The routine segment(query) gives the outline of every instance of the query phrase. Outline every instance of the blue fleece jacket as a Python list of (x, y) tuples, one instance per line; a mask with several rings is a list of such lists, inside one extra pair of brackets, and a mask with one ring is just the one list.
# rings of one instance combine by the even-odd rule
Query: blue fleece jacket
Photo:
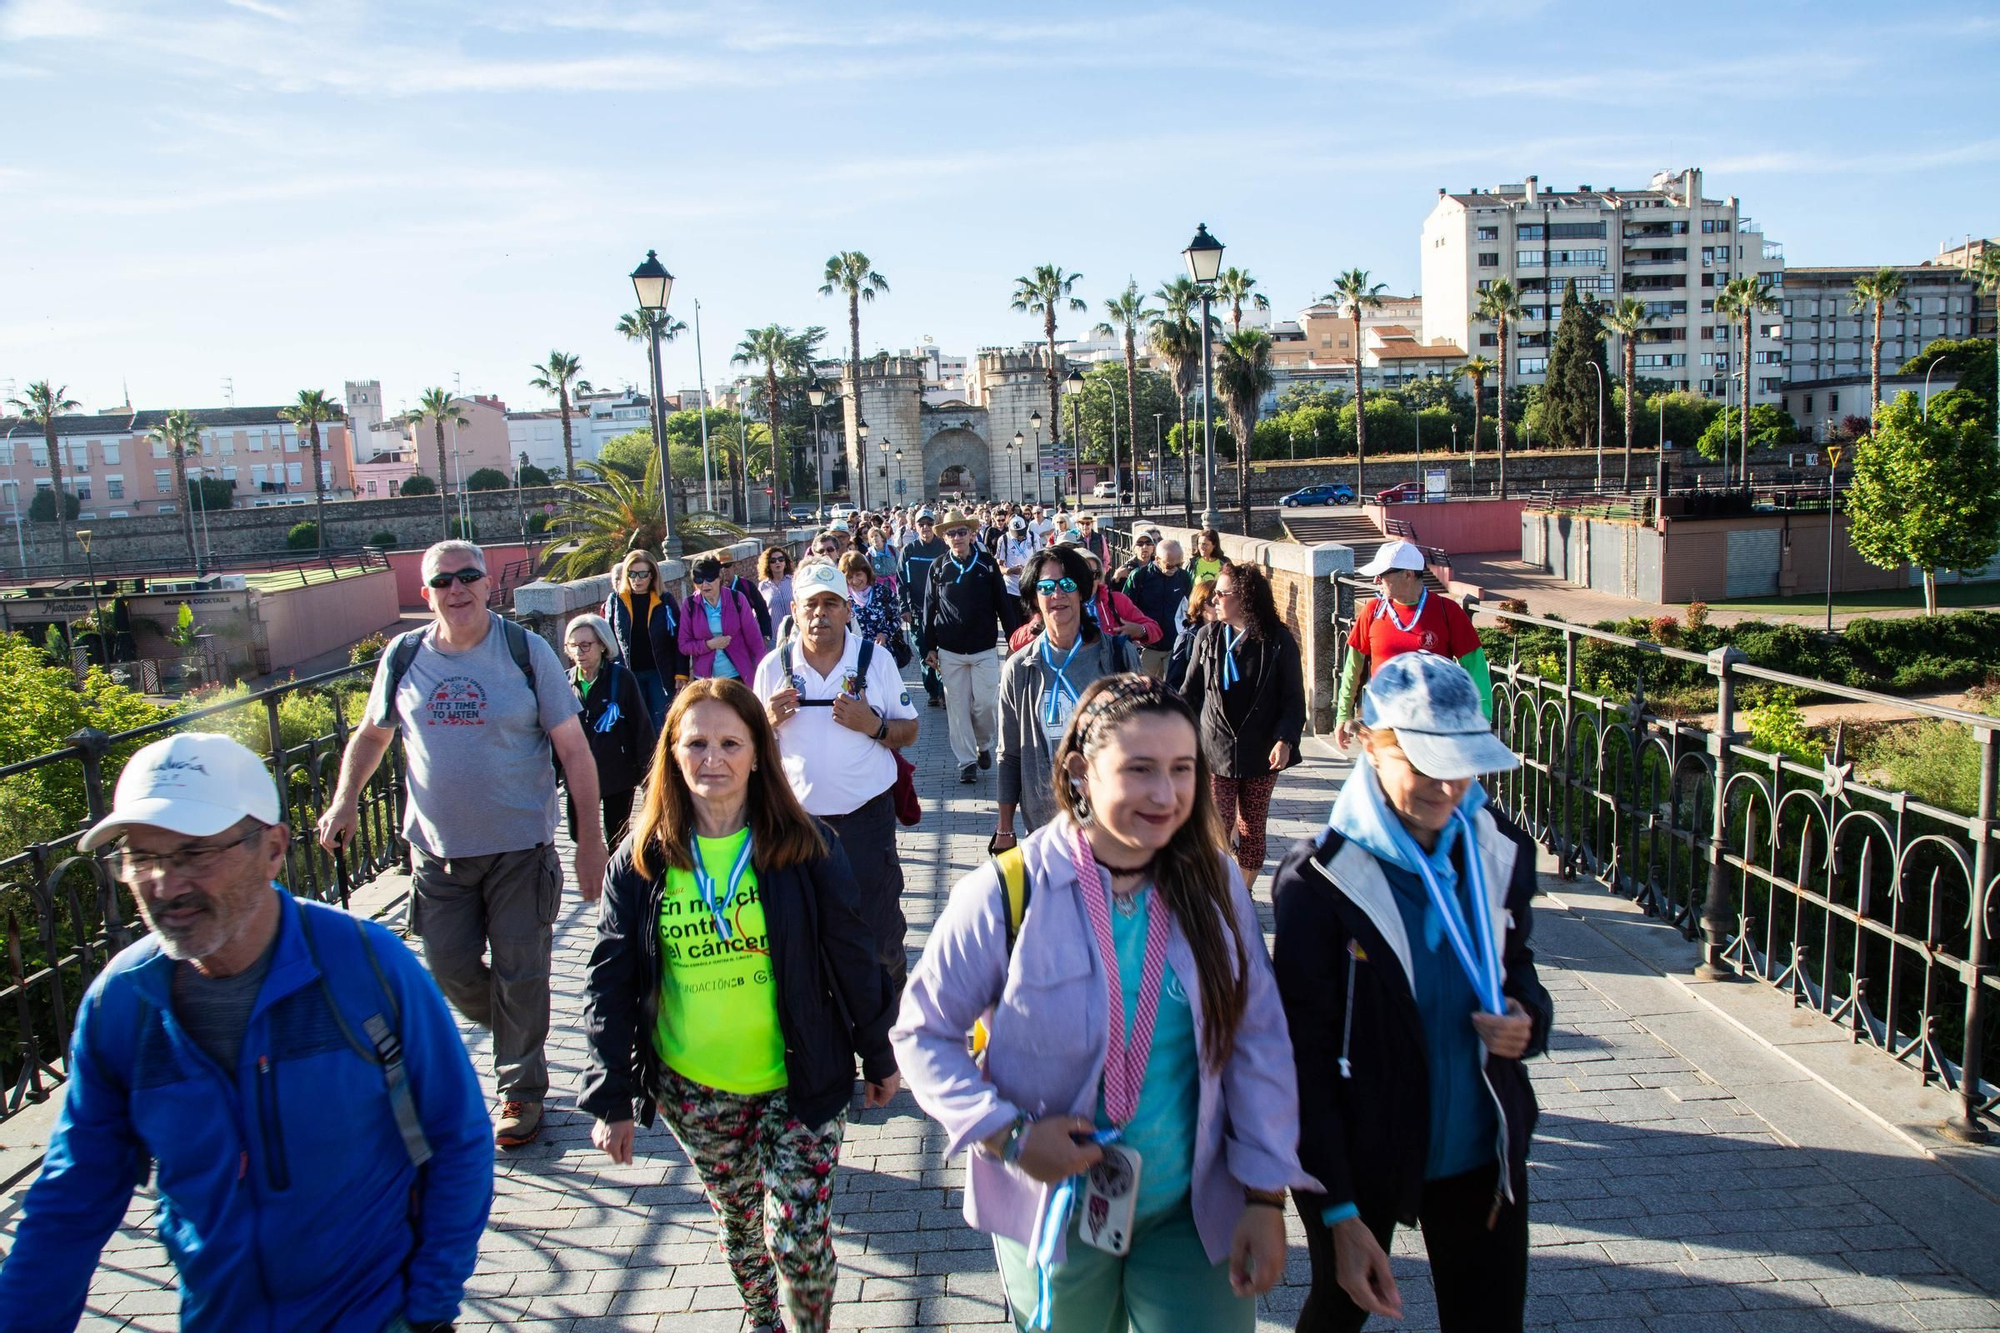
[[(429, 975), (394, 934), (334, 909), (296, 900), (281, 896), (281, 921), (272, 960), (246, 1027), (238, 1068), (225, 1071), (192, 1042), (171, 1013), (171, 961), (151, 935), (121, 952), (88, 989), (78, 1013), (63, 1104), (42, 1172), (25, 1197), (15, 1244), (0, 1273), (0, 1333), (72, 1329), (78, 1322), (101, 1249), (123, 1217), (133, 1190), (157, 1164), (157, 1231), (181, 1277), (181, 1328), (239, 1333), (377, 1333), (398, 1314), (416, 1322), (454, 1319), (485, 1223), (492, 1194), (492, 1141), (483, 1095), (450, 1013)], [(393, 1117), (381, 1067), (353, 1050), (329, 1007), (315, 953), (350, 1029), (385, 1011), (387, 985), (418, 1112), (434, 1156), (421, 1168), (413, 1167)], [(311, 916), (311, 950), (301, 922)]]

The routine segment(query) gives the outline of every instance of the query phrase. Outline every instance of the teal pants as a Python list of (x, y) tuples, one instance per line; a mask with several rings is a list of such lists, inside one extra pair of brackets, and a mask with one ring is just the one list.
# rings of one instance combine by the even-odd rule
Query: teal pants
[[(1255, 1298), (1237, 1296), (1232, 1290), (1227, 1263), (1210, 1264), (1186, 1201), (1178, 1206), (1137, 1222), (1129, 1255), (1121, 1258), (1081, 1242), (1072, 1220), (1064, 1262), (1056, 1268), (1052, 1281), (1053, 1311), (1050, 1333), (1189, 1333), (1252, 1333), (1256, 1319)], [(1038, 1276), (1028, 1248), (1008, 1238), (995, 1238), (996, 1259), (1017, 1329), (1026, 1332), (1038, 1304)]]

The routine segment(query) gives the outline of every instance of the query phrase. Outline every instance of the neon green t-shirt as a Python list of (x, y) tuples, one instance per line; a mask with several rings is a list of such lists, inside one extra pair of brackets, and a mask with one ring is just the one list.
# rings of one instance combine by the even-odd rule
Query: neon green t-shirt
[[(788, 1084), (764, 912), (755, 869), (748, 866), (724, 914), (732, 937), (724, 942), (701, 898), (693, 871), (668, 868), (660, 916), (661, 980), (654, 1046), (664, 1062), (687, 1080), (741, 1096), (776, 1091)], [(713, 879), (718, 902), (729, 894), (729, 875), (749, 834), (747, 829), (725, 839), (696, 838), (696, 851)]]
[(1219, 575), (1223, 562), (1221, 557), (1211, 557), (1195, 556), (1192, 562), (1192, 577), (1194, 582), (1198, 583), (1205, 580), (1215, 580)]

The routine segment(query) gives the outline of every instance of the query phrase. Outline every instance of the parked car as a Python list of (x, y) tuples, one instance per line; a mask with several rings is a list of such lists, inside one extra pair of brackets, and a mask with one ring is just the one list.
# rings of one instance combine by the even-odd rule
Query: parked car
[(788, 520), (795, 524), (802, 524), (812, 521), (815, 512), (809, 507), (800, 505), (792, 505), (788, 511)]
[(1309, 505), (1352, 504), (1355, 498), (1353, 488), (1345, 483), (1327, 483), (1307, 486), (1281, 497), (1279, 502), (1282, 507), (1297, 507)]
[(1376, 503), (1383, 504), (1417, 502), (1423, 500), (1423, 490), (1417, 481), (1410, 481), (1382, 490), (1376, 494)]

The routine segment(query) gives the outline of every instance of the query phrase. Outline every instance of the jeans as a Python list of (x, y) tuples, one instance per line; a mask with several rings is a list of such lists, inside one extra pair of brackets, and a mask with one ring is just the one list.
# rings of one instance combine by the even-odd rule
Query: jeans
[[(616, 849), (627, 831), (636, 789), (627, 789), (623, 791), (603, 793), (600, 800), (603, 829), (607, 848)], [(579, 829), (579, 810), (574, 799), (565, 794), (568, 833), (573, 842), (577, 838)]]
[(657, 670), (634, 671), (656, 730), (663, 726), (667, 707), (667, 695), (665, 683)]

